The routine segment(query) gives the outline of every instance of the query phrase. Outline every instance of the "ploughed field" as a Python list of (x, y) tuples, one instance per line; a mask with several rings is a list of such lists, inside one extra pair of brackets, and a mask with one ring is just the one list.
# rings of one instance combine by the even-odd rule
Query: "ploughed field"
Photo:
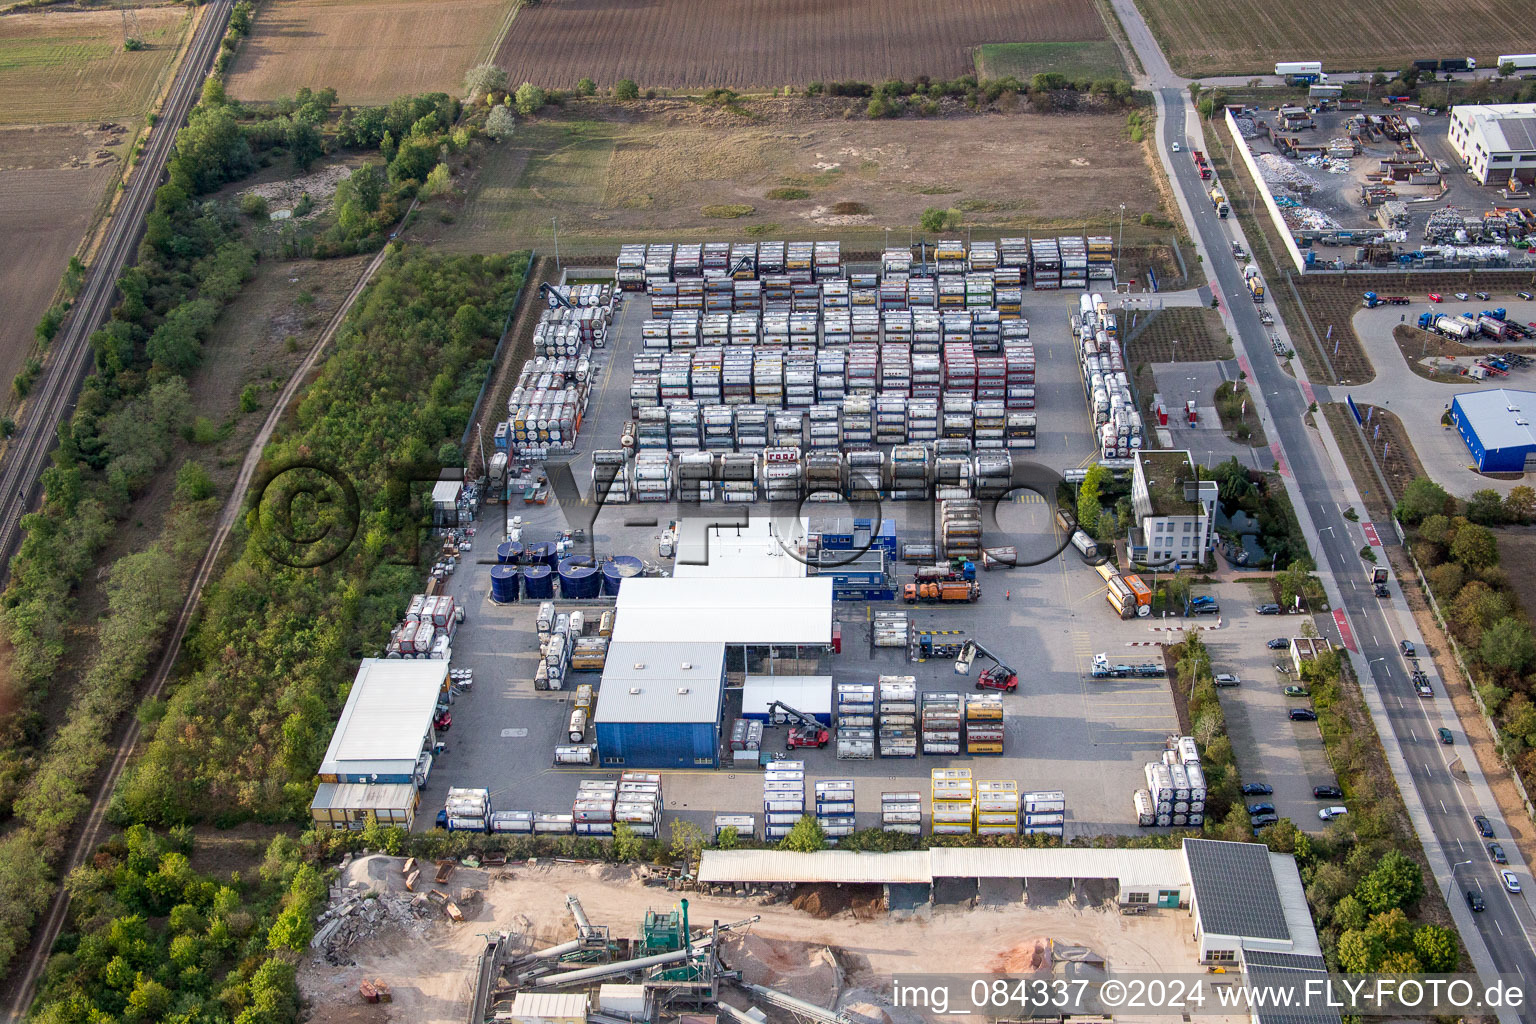
[(294, 94), (299, 88), (335, 88), (340, 102), (350, 104), (386, 104), (397, 97), (435, 91), (459, 94), (466, 70), (486, 60), (512, 8), (512, 0), (287, 0), (261, 5), (250, 37), (242, 44), (227, 85), (230, 96), (246, 101), (273, 100)]
[(597, 0), (549, 0), (520, 10), (496, 60), (516, 82), (531, 81), (545, 87), (571, 89), (585, 76), (605, 88), (626, 77), (643, 88), (769, 88), (848, 80), (876, 83), (888, 79), (953, 78), (972, 71), (975, 46), (1010, 41), (1068, 42), (1106, 39), (1105, 28), (1092, 0), (970, 0), (956, 5), (924, 0), (897, 0), (827, 3), (822, 0), (660, 0), (639, 4), (619, 4)]
[(1176, 71), (1187, 76), (1226, 74), (1272, 74), (1277, 60), (1320, 60), (1326, 71), (1396, 70), (1419, 58), (1476, 58), (1480, 67), (1491, 67), (1499, 54), (1536, 52), (1536, 9), (1529, 0), (1372, 0), (1368, 3), (1315, 0), (1135, 0)]

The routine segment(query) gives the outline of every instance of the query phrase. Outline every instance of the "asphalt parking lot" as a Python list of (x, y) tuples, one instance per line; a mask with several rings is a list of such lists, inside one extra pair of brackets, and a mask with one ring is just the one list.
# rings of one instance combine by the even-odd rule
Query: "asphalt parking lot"
[(1213, 588), (1223, 609), (1223, 629), (1204, 634), (1215, 672), (1239, 675), (1241, 686), (1220, 688), (1219, 694), (1243, 783), (1266, 783), (1274, 788), (1274, 795), (1249, 797), (1247, 802), (1271, 802), (1281, 817), (1289, 818), (1300, 828), (1320, 832), (1317, 809), (1331, 801), (1317, 801), (1312, 795), (1312, 786), (1337, 784), (1328, 763), (1317, 722), (1293, 722), (1287, 717), (1291, 708), (1310, 708), (1308, 699), (1284, 696), (1283, 688), (1299, 681), (1276, 668), (1290, 663), (1288, 650), (1271, 650), (1265, 645), (1271, 638), (1297, 636), (1304, 618), (1296, 615), (1260, 616), (1253, 609), (1269, 600), (1269, 586), (1228, 582)]

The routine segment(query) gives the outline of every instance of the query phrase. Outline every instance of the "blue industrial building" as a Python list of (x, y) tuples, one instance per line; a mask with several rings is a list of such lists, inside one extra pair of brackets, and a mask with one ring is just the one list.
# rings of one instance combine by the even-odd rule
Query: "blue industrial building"
[(1528, 458), (1536, 452), (1536, 435), (1530, 420), (1536, 413), (1536, 392), (1508, 389), (1495, 389), (1458, 395), (1453, 398), (1450, 411), (1451, 419), (1481, 472), (1524, 472)]
[(604, 768), (670, 769), (718, 766), (725, 677), (725, 644), (716, 642), (614, 641), (609, 648), (594, 717), (599, 761)]

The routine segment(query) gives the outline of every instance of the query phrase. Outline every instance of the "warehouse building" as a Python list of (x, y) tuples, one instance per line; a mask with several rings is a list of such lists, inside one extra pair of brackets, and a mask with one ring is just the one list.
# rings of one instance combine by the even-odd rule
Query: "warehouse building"
[[(682, 579), (796, 579), (806, 577), (806, 552), (807, 520), (802, 517), (748, 517), (744, 507), (723, 509), (718, 516), (685, 518), (678, 522), (673, 578)], [(738, 516), (740, 523), (722, 522)]]
[(1204, 562), (1214, 542), (1214, 517), (1218, 496), (1218, 484), (1212, 480), (1200, 480), (1189, 451), (1151, 451), (1143, 449), (1135, 453), (1132, 478), (1132, 501), (1136, 521), (1127, 535), (1132, 560), (1154, 565), (1175, 562), (1181, 565), (1197, 566)]
[(1326, 967), (1294, 857), (1272, 852), (1261, 844), (1185, 838), (1180, 850), (1042, 849), (940, 849), (889, 854), (834, 851), (805, 854), (776, 851), (704, 851), (698, 880), (705, 884), (831, 883), (930, 888), (944, 882), (943, 891), (966, 899), (988, 880), (1010, 879), (1022, 882), (1019, 897), (1027, 900), (1031, 883), (1112, 883), (1118, 904), (1124, 907), (1146, 906), (1188, 913), (1200, 963), (1248, 971), (1281, 970), (1323, 974)]
[(1451, 419), (1471, 454), (1478, 471), (1524, 473), (1528, 459), (1536, 452), (1536, 432), (1531, 428), (1530, 415), (1536, 412), (1536, 392), (1507, 389), (1495, 389), (1457, 395), (1453, 398), (1450, 411)]
[(319, 786), (311, 807), (311, 818), (322, 827), (362, 829), (371, 814), (381, 822), (411, 826), (418, 803), (418, 791), (429, 773), (436, 741), (433, 724), (439, 696), (447, 686), (448, 661), (433, 659), (363, 659), (318, 772)]
[(713, 767), (718, 765), (725, 676), (725, 645), (717, 642), (616, 641), (609, 648), (595, 714), (598, 753), (603, 767), (651, 769)]
[(1468, 173), (1482, 185), (1503, 185), (1513, 177), (1529, 184), (1536, 180), (1536, 103), (1455, 106), (1451, 108), (1448, 135), (1452, 148), (1465, 163)]

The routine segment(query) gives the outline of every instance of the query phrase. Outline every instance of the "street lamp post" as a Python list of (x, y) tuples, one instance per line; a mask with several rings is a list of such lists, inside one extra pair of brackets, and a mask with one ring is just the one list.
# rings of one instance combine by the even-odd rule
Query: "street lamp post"
[(1116, 253), (1117, 257), (1121, 256), (1123, 249), (1123, 231), (1124, 213), (1127, 205), (1122, 202), (1119, 206), (1120, 215), (1119, 222), (1119, 235)]

